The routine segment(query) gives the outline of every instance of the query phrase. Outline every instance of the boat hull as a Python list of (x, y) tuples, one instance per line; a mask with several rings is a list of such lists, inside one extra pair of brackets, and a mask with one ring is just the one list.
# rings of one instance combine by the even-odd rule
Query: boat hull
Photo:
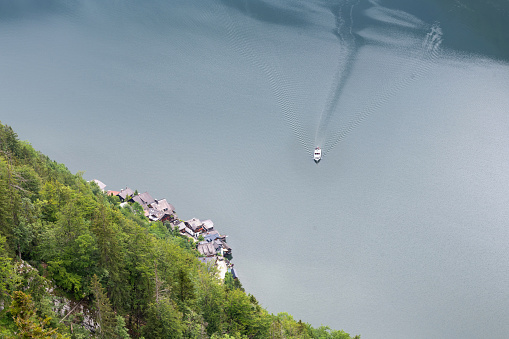
[(322, 154), (321, 149), (318, 147), (317, 147), (314, 152), (314, 158), (313, 156), (315, 163), (317, 163), (321, 160)]

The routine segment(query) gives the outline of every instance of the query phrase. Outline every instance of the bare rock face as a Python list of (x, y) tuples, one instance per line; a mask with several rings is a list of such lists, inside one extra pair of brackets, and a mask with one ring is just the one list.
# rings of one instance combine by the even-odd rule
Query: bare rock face
[(61, 317), (70, 320), (75, 324), (83, 327), (87, 330), (92, 332), (96, 332), (98, 328), (98, 324), (94, 320), (93, 313), (86, 306), (82, 301), (77, 302), (63, 297), (54, 297), (52, 310)]

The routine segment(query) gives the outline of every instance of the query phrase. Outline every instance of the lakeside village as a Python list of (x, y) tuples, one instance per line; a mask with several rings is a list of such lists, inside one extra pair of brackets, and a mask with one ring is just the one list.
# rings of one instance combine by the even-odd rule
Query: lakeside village
[(226, 242), (226, 235), (222, 235), (215, 229), (212, 220), (200, 220), (195, 218), (185, 221), (178, 219), (174, 206), (168, 203), (166, 199), (155, 199), (147, 192), (139, 194), (127, 187), (119, 191), (105, 190), (106, 185), (98, 179), (91, 180), (96, 183), (103, 192), (110, 196), (118, 196), (121, 202), (120, 206), (124, 207), (132, 203), (137, 203), (143, 208), (144, 214), (151, 222), (160, 221), (164, 223), (170, 223), (172, 228), (178, 227), (179, 233), (197, 243), (197, 250), (203, 256), (198, 258), (202, 263), (215, 266), (218, 270), (219, 277), (224, 280), (226, 272), (230, 272), (235, 280), (238, 276), (234, 266), (230, 261), (232, 251)]

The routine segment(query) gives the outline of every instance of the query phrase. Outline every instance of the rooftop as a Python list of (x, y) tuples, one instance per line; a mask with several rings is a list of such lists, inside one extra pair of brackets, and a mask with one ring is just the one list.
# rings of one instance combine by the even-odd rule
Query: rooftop
[(104, 189), (107, 185), (102, 182), (101, 181), (97, 179), (93, 179), (92, 181), (96, 183), (103, 192), (104, 190)]
[(134, 191), (131, 189), (127, 187), (125, 189), (121, 189), (121, 190), (118, 195), (121, 199), (125, 200), (127, 197), (128, 196), (132, 196), (134, 195)]

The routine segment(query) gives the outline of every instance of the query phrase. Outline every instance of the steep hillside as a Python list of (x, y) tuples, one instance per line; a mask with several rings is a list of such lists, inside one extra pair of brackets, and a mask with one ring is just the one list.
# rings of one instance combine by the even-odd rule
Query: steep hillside
[(20, 141), (13, 129), (0, 123), (0, 306), (0, 338), (86, 338), (90, 337), (111, 338), (309, 338), (351, 338), (347, 333), (323, 327), (317, 329), (284, 313), (272, 315), (260, 306), (254, 296), (245, 293), (240, 282), (227, 273), (224, 281), (218, 277), (216, 269), (197, 260), (200, 255), (193, 240), (184, 236), (168, 222), (150, 222), (136, 206), (121, 205), (118, 197), (108, 196), (94, 183), (85, 182), (80, 173), (74, 175), (63, 165), (34, 150), (28, 142)]

